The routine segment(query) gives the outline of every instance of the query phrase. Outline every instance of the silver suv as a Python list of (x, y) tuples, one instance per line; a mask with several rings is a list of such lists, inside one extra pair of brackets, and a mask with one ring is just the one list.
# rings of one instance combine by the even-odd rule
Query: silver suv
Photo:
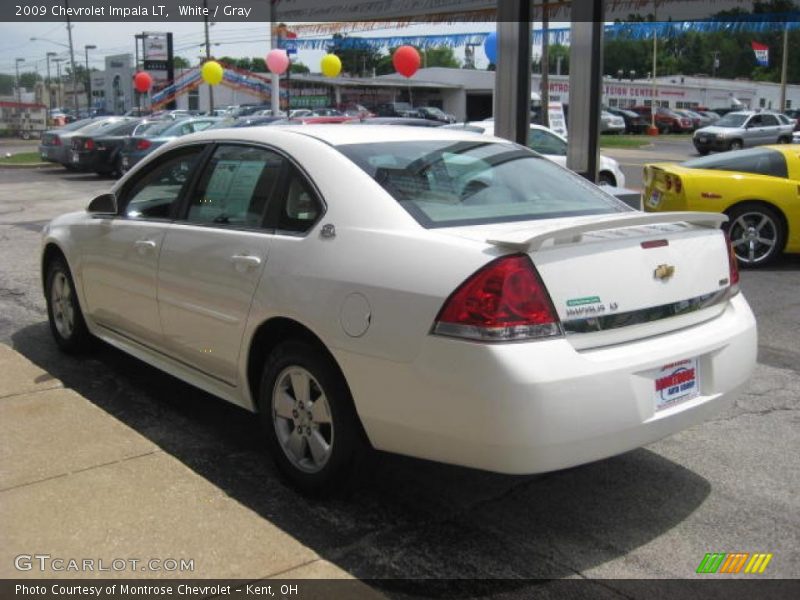
[(784, 123), (775, 113), (751, 111), (730, 112), (712, 125), (699, 129), (694, 133), (693, 140), (694, 146), (701, 155), (705, 155), (712, 151), (737, 150), (742, 148), (767, 144), (784, 143), (792, 143), (792, 125)]

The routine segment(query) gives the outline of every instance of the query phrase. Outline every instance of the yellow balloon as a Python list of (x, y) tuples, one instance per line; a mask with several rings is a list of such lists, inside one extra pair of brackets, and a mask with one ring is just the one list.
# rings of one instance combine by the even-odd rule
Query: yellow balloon
[(334, 54), (326, 54), (321, 60), (321, 70), (324, 75), (328, 77), (336, 77), (342, 71), (342, 63), (338, 56)]
[(224, 73), (223, 67), (217, 62), (212, 60), (204, 63), (201, 69), (201, 76), (204, 82), (210, 85), (217, 85), (222, 81)]

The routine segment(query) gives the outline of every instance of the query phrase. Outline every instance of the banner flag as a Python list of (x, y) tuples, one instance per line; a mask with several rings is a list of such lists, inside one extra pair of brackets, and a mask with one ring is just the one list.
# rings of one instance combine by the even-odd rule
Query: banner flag
[(761, 66), (769, 66), (769, 46), (753, 41), (751, 45), (756, 57), (757, 64)]

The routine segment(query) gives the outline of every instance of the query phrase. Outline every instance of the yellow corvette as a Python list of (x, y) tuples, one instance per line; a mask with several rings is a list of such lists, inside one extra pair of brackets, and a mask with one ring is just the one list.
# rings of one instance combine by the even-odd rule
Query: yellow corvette
[(728, 215), (727, 230), (740, 265), (754, 267), (767, 264), (783, 252), (800, 254), (800, 145), (780, 145), (759, 147), (698, 158), (680, 164), (662, 163), (645, 165), (644, 170), (644, 186), (643, 206), (645, 211), (695, 211), (720, 212)]

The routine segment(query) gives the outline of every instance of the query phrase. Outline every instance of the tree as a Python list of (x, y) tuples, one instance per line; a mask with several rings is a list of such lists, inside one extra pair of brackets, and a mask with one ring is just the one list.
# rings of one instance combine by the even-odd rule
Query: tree
[(38, 73), (34, 72), (26, 72), (24, 73), (20, 73), (19, 81), (22, 88), (29, 90), (33, 89), (36, 83), (42, 80), (42, 77)]
[(379, 62), (382, 58), (380, 51), (357, 37), (350, 37), (338, 33), (333, 35), (333, 43), (327, 47), (327, 52), (336, 54), (341, 59), (343, 72), (347, 74), (365, 76), (372, 73), (372, 70), (377, 68)]
[(461, 62), (455, 56), (453, 48), (444, 46), (440, 47), (424, 49), (419, 50), (421, 57), (421, 65), (429, 67), (436, 67), (457, 68), (461, 68)]
[(173, 59), (173, 67), (177, 69), (185, 69), (190, 68), (190, 61), (185, 58), (181, 56), (175, 56)]
[(0, 95), (4, 95), (9, 96), (14, 93), (15, 79), (15, 75), (0, 74)]
[(310, 68), (303, 63), (298, 61), (299, 62), (292, 62), (290, 68), (292, 74), (303, 74), (310, 73)]

